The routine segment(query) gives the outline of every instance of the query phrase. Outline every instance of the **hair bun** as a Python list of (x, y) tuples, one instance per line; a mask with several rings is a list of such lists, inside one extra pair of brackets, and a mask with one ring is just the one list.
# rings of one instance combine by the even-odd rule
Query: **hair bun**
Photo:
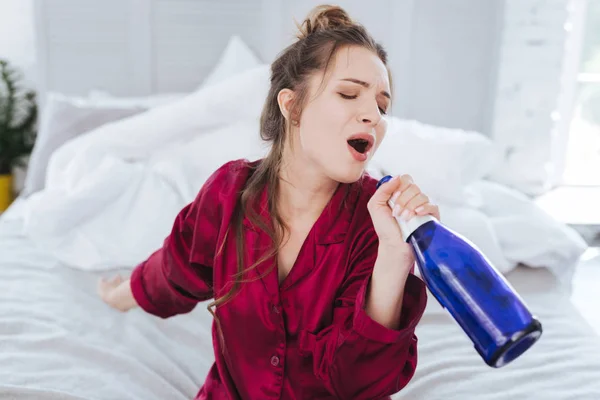
[(344, 28), (356, 25), (345, 10), (338, 6), (328, 5), (319, 5), (312, 9), (302, 24), (298, 28), (299, 30), (298, 39), (303, 39), (312, 34), (319, 31)]

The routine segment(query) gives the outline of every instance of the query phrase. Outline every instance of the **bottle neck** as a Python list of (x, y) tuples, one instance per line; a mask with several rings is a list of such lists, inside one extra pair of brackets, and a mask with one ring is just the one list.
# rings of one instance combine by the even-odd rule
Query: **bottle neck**
[(436, 218), (430, 215), (426, 215), (422, 216), (417, 215), (413, 217), (408, 221), (404, 221), (397, 217), (395, 217), (401, 229), (403, 239), (406, 243), (411, 234), (421, 226), (426, 223), (432, 221), (436, 221)]
[[(419, 215), (415, 215), (408, 221), (403, 220), (399, 217), (395, 217), (398, 224), (399, 224), (402, 234), (403, 239), (406, 243), (411, 234), (417, 229), (424, 224), (430, 221), (437, 221), (435, 217), (428, 215), (421, 216)], [(388, 204), (392, 210), (394, 206), (394, 202), (389, 199)]]

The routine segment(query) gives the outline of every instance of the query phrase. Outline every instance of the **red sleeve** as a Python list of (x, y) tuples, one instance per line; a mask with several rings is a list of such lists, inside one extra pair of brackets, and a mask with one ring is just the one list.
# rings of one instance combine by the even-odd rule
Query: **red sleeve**
[(131, 276), (131, 290), (136, 301), (142, 309), (151, 314), (164, 318), (179, 314), (190, 312), (199, 301), (207, 300), (213, 297), (212, 284), (213, 279), (212, 268), (221, 222), (221, 202), (219, 198), (220, 188), (227, 177), (228, 165), (226, 164), (213, 173), (203, 186), (194, 201), (186, 206), (178, 213), (170, 233), (161, 247), (135, 268)]
[(382, 398), (398, 392), (412, 379), (417, 365), (417, 338), (414, 331), (423, 314), (427, 299), (426, 289), (423, 281), (411, 273), (406, 281), (399, 330), (393, 330), (383, 326), (368, 316), (364, 310), (366, 293), (377, 256), (377, 240), (372, 239), (353, 258), (350, 271), (336, 300), (336, 305), (332, 324), (316, 334), (309, 334), (301, 338), (301, 347), (312, 353), (314, 362), (313, 368), (315, 373), (337, 398), (354, 400)]

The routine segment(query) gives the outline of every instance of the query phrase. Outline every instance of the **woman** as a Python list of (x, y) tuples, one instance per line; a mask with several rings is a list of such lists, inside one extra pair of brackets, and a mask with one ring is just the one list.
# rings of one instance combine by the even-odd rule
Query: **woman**
[[(376, 190), (376, 181), (365, 174), (364, 169), (384, 137), (391, 100), (390, 82), (386, 52), (339, 7), (319, 6), (302, 23), (299, 39), (285, 50), (272, 65), (271, 86), (261, 118), (261, 136), (272, 143), (271, 152), (259, 161), (234, 160), (220, 167), (202, 187), (196, 199), (180, 212), (163, 246), (133, 270), (130, 280), (101, 281), (99, 291), (104, 301), (123, 312), (137, 306), (162, 318), (191, 311), (199, 301), (213, 300), (208, 309), (214, 314), (213, 337), (216, 360), (196, 399), (381, 399), (401, 390), (413, 376), (417, 361), (417, 340), (414, 331), (427, 303), (424, 283), (411, 273), (415, 260), (393, 216), (409, 219), (416, 214), (431, 214), (439, 218), (439, 210), (407, 175), (396, 177)], [(386, 202), (392, 197), (397, 205), (392, 212)]]

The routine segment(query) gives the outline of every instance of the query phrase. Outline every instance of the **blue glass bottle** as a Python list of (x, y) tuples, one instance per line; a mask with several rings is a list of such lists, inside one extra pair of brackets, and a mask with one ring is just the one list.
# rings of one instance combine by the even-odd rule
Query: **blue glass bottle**
[[(499, 368), (509, 363), (527, 351), (542, 335), (542, 325), (531, 313), (522, 299), (503, 276), (472, 242), (442, 224), (432, 216), (415, 216), (407, 222), (397, 219), (405, 241), (412, 245), (420, 274), (430, 291), (461, 327), (473, 343), (476, 350), (489, 366)], [(387, 176), (379, 181), (377, 188), (392, 177)]]

